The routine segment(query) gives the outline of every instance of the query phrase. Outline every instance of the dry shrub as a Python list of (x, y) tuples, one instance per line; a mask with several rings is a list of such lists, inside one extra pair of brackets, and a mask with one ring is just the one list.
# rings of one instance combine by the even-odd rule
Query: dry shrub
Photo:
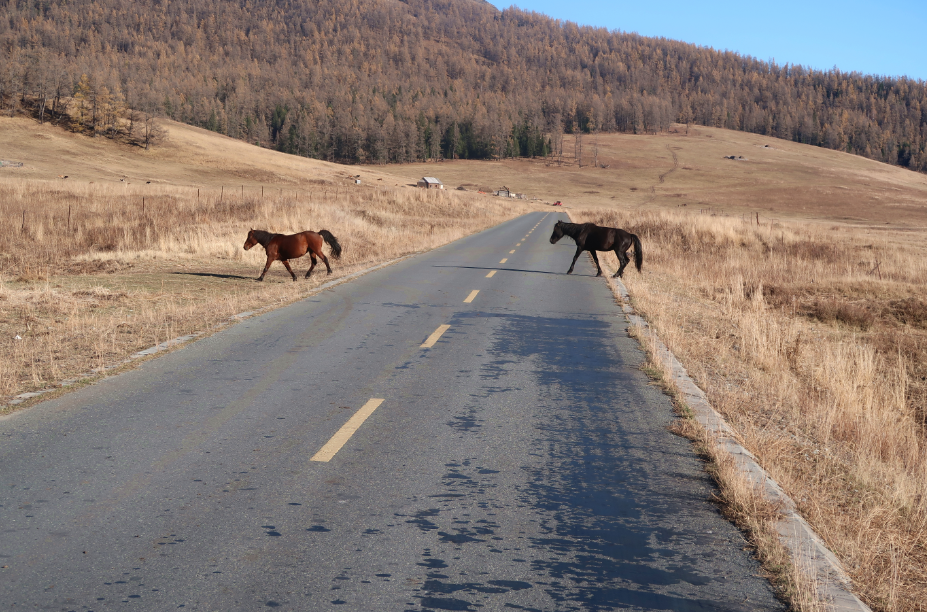
[(638, 212), (587, 210), (574, 215), (575, 220), (628, 229), (642, 237), (645, 274), (625, 273), (625, 280), (636, 305), (742, 437), (747, 447), (792, 497), (802, 513), (845, 564), (861, 597), (876, 610), (927, 610), (927, 445), (924, 408), (927, 395), (927, 333), (921, 328), (927, 287), (927, 245), (924, 236), (880, 230), (876, 239), (869, 228), (829, 227), (812, 223), (751, 224), (737, 218), (662, 211)]
[(927, 301), (920, 298), (912, 297), (904, 299), (890, 301), (886, 309), (886, 314), (894, 318), (898, 323), (923, 329), (927, 329)]
[(850, 327), (854, 327), (864, 331), (869, 330), (874, 324), (876, 317), (865, 305), (847, 302), (832, 298), (819, 298), (814, 300), (810, 308), (810, 316), (824, 323), (833, 323), (838, 322)]

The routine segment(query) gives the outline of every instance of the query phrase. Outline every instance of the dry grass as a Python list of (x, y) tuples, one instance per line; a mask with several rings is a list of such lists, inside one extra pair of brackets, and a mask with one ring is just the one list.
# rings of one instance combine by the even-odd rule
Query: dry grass
[(741, 218), (670, 211), (632, 212), (599, 209), (573, 212), (575, 220), (626, 228), (642, 237), (645, 255), (645, 274), (627, 273), (624, 278), (635, 304), (708, 395), (714, 407), (728, 419), (763, 466), (796, 502), (801, 512), (845, 564), (862, 598), (876, 610), (927, 610), (927, 332), (923, 323), (927, 290), (927, 242), (923, 233), (880, 231), (817, 223), (778, 222), (759, 225)]
[[(27, 164), (25, 177), (0, 176), (0, 403), (22, 392), (41, 389), (114, 363), (139, 350), (191, 332), (212, 330), (239, 312), (291, 302), (327, 280), (403, 255), (433, 248), (527, 211), (526, 206), (473, 194), (419, 190), (377, 180), (377, 174), (364, 169), (368, 180), (360, 186), (348, 181), (345, 167), (293, 157), (278, 165), (265, 162), (259, 149), (238, 143), (250, 157), (229, 155), (223, 140), (215, 146), (225, 157), (198, 156), (200, 167), (213, 174), (213, 181), (190, 185), (169, 183), (184, 179), (173, 166), (178, 156), (193, 164), (191, 150), (209, 150), (211, 134), (174, 125), (175, 140), (185, 143), (168, 164), (149, 157), (149, 171), (160, 176), (160, 182), (29, 178), (54, 155), (43, 149), (19, 148)], [(254, 282), (265, 262), (263, 249), (241, 249), (250, 227), (285, 233), (328, 228), (345, 248), (341, 259), (332, 261), (335, 274), (328, 278), (321, 263), (311, 279), (293, 283), (280, 263), (274, 263), (264, 283)], [(82, 147), (88, 148), (83, 168), (93, 170), (92, 161), (117, 175), (144, 153), (126, 150), (119, 145), (49, 132), (64, 156), (78, 157)], [(248, 174), (279, 182), (233, 189), (222, 187)], [(307, 270), (308, 259), (293, 262), (297, 273)], [(272, 165), (278, 174), (268, 178), (261, 169)], [(289, 156), (264, 151), (272, 158)]]
[[(584, 139), (584, 165), (580, 168), (570, 156), (561, 167), (553, 159), (507, 160), (495, 162), (461, 161), (386, 167), (382, 171), (405, 175), (434, 175), (450, 186), (474, 190), (479, 186), (498, 188), (503, 185), (551, 203), (560, 199), (566, 207), (618, 207), (646, 212), (655, 208), (722, 211), (730, 215), (757, 217), (766, 224), (772, 219), (826, 219), (829, 223), (856, 224), (886, 228), (924, 227), (927, 222), (927, 176), (852, 155), (758, 135), (715, 128), (692, 128), (687, 135), (685, 126), (677, 126), (669, 133), (654, 135), (609, 134), (599, 136), (599, 167), (592, 166), (591, 137)], [(568, 135), (564, 151), (573, 154), (573, 142)], [(731, 155), (744, 155), (744, 162), (724, 159)]]

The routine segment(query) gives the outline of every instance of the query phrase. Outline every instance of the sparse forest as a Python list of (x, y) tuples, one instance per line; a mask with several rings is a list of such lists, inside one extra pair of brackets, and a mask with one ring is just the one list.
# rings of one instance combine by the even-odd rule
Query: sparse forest
[(666, 130), (672, 122), (715, 126), (758, 133), (853, 153), (922, 172), (927, 171), (927, 84), (921, 81), (785, 66), (674, 41), (579, 26), (515, 8), (501, 11), (479, 0), (159, 0), (7, 0), (0, 10), (0, 115), (30, 114), (40, 121), (64, 122), (71, 129), (148, 146), (159, 136), (151, 117), (161, 115), (292, 154), (343, 162), (380, 163), (449, 158), (489, 158), (561, 154), (563, 133), (629, 132), (646, 133)]

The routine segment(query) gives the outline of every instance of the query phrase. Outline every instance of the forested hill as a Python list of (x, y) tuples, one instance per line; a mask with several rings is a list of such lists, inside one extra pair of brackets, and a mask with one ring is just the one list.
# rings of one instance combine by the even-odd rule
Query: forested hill
[(118, 119), (129, 108), (156, 113), (295, 154), (349, 162), (404, 161), (454, 156), (475, 158), (544, 154), (556, 147), (563, 132), (625, 131), (642, 133), (664, 130), (674, 121), (750, 131), (851, 152), (927, 172), (927, 86), (921, 81), (783, 66), (674, 41), (585, 27), (512, 8), (503, 12), (480, 0), (8, 0), (0, 9), (0, 113), (27, 112), (60, 122), (64, 97), (75, 96), (68, 122), (72, 128), (115, 137), (127, 128)]

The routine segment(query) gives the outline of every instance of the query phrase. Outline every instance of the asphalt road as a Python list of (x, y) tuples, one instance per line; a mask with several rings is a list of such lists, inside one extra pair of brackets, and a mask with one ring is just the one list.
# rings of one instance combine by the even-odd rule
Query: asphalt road
[(669, 401), (638, 368), (644, 357), (627, 332), (623, 315), (587, 258), (580, 258), (574, 275), (565, 276), (574, 248), (569, 238), (554, 246), (547, 241), (557, 214), (534, 213), (346, 283), (290, 306), (253, 318), (128, 372), (0, 420), (0, 610), (412, 610), (782, 610), (740, 535), (709, 500), (713, 488), (689, 443), (666, 432), (673, 415)]

